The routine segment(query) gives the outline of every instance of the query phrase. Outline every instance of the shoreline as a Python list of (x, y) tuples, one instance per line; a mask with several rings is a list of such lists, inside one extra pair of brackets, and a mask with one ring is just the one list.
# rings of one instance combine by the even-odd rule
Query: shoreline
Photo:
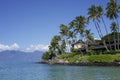
[(58, 63), (53, 63), (50, 61), (41, 61), (36, 63), (43, 64), (57, 65), (62, 65), (75, 66), (120, 66), (120, 62), (113, 62), (107, 63), (105, 62), (106, 63), (98, 62), (100, 63), (96, 62), (98, 63), (86, 62), (72, 63), (62, 63), (56, 62)]

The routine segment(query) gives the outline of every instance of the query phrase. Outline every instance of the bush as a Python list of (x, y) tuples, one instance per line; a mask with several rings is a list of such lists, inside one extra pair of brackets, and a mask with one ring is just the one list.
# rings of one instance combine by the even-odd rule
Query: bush
[(44, 54), (43, 52), (42, 59), (45, 60), (49, 60), (50, 57), (49, 52), (45, 52)]
[(69, 63), (75, 63), (75, 62), (80, 60), (80, 55), (75, 55), (75, 56), (68, 58)]
[(80, 60), (82, 61), (80, 62), (89, 62), (88, 59), (89, 56), (84, 56), (83, 57), (82, 56)]
[(65, 54), (58, 55), (57, 58), (62, 59), (73, 57), (75, 54), (69, 53), (63, 53)]
[(120, 51), (113, 51), (107, 52), (109, 51), (104, 51), (103, 54), (116, 54), (120, 53)]
[(114, 61), (120, 61), (120, 54), (116, 54), (115, 56), (114, 54)]
[(88, 61), (91, 62), (114, 62), (114, 57), (113, 56), (109, 54), (104, 54), (106, 55), (92, 55), (88, 57)]
[(88, 50), (87, 53), (89, 55), (93, 55), (97, 54), (97, 52), (93, 50)]

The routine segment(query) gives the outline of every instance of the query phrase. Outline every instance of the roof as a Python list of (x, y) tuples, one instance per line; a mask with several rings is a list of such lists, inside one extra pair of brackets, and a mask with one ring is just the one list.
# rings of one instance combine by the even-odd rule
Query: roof
[(81, 40), (78, 40), (78, 41), (72, 44), (73, 45), (80, 43), (84, 44), (86, 43)]

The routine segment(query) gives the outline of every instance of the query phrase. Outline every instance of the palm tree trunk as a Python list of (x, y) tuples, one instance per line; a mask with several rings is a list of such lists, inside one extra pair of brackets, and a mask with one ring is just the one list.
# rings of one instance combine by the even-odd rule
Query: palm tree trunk
[(105, 28), (105, 30), (108, 36), (108, 39), (110, 50), (112, 50), (111, 47), (110, 41), (110, 37), (108, 32), (107, 27), (103, 18), (102, 16), (101, 18)]
[[(96, 28), (100, 38), (102, 39), (102, 36), (101, 31), (98, 30), (101, 29), (97, 27), (99, 26), (97, 22), (94, 21)], [(104, 46), (108, 52), (109, 52), (109, 51), (105, 42), (105, 41), (104, 39), (103, 44)]]
[(103, 35), (102, 32), (98, 23), (99, 22), (96, 22), (100, 33), (102, 39)]
[(116, 52), (116, 44), (115, 35), (115, 31), (114, 34), (114, 48)]
[(118, 39), (117, 41), (118, 51), (119, 49), (120, 42), (119, 39), (119, 25), (117, 17), (116, 20), (118, 28), (118, 32), (117, 35)]
[(102, 38), (102, 36), (101, 36), (97, 25), (95, 21), (94, 20), (95, 27), (97, 31), (100, 38)]

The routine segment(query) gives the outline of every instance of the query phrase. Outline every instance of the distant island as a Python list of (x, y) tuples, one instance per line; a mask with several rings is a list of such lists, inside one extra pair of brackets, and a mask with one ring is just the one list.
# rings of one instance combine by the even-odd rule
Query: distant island
[[(88, 10), (88, 17), (84, 16), (81, 15), (76, 17), (74, 20), (70, 21), (67, 25), (63, 24), (60, 25), (60, 30), (59, 35), (55, 35), (52, 39), (50, 43), (49, 50), (42, 55), (42, 57), (43, 61), (40, 63), (54, 64), (71, 65), (90, 66), (94, 65), (99, 66), (120, 66), (120, 27), (119, 23), (120, 9), (120, 3), (117, 2), (117, 0), (109, 0), (109, 2), (107, 3), (105, 8), (103, 8), (99, 5), (91, 5), (91, 6)], [(100, 39), (95, 39), (92, 32), (91, 31), (88, 27), (90, 23), (92, 23), (95, 25), (91, 27), (94, 28), (95, 28)], [(110, 26), (109, 27), (106, 23), (106, 20), (109, 20), (110, 24)], [(105, 30), (106, 35), (103, 35), (103, 31), (101, 30)], [(111, 32), (108, 30), (109, 28), (111, 31)]]

